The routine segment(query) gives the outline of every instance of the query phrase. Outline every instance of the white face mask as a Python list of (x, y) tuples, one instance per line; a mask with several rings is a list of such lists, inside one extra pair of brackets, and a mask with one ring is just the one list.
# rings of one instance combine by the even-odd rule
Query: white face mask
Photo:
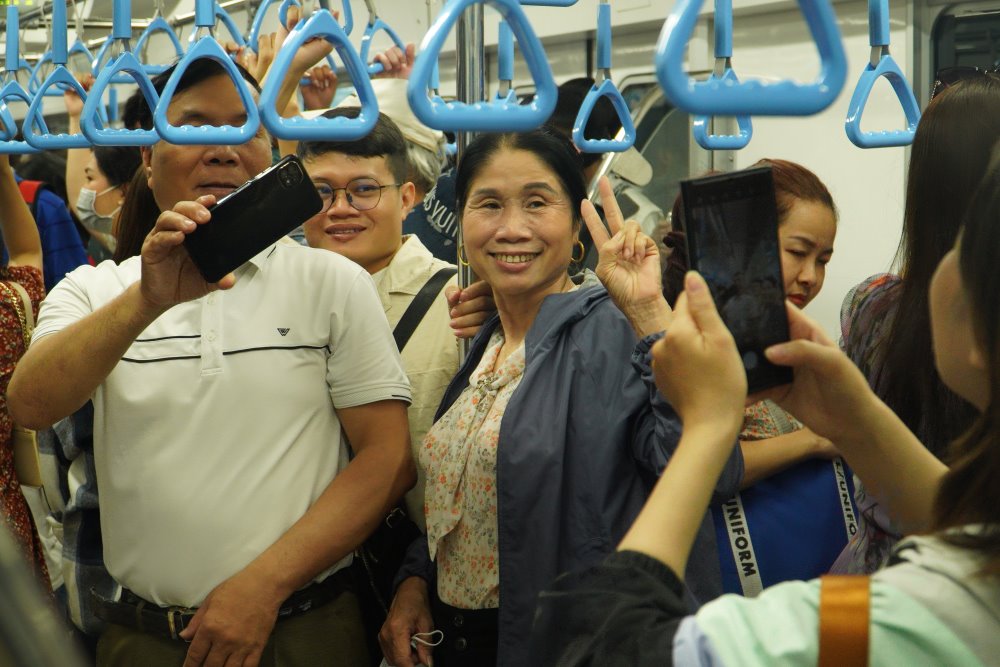
[(119, 188), (121, 186), (113, 186), (100, 192), (87, 188), (81, 188), (77, 202), (77, 212), (81, 222), (87, 229), (103, 233), (112, 233), (112, 224), (115, 214), (121, 209), (121, 205), (107, 215), (102, 215), (96, 212), (95, 208), (96, 198)]
[(86, 188), (81, 188), (76, 205), (78, 218), (83, 226), (91, 233), (96, 236), (101, 244), (114, 253), (116, 245), (116, 240), (113, 235), (113, 229), (114, 217), (121, 208), (120, 205), (108, 215), (102, 215), (96, 212), (95, 207), (96, 198), (120, 187), (121, 186), (112, 186), (99, 193), (92, 189)]

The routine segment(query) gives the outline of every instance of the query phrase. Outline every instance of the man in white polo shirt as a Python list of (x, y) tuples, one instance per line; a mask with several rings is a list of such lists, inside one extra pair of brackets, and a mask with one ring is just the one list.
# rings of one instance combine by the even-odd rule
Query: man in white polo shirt
[[(69, 414), (91, 397), (95, 408), (94, 445), (107, 569), (124, 588), (121, 598), (103, 606), (109, 625), (98, 646), (99, 665), (256, 665), (260, 662), (283, 665), (363, 665), (367, 659), (355, 599), (343, 570), (355, 549), (414, 480), (406, 416), (409, 386), (372, 282), (365, 270), (333, 253), (278, 242), (215, 285), (205, 284), (182, 247), (184, 235), (211, 218), (206, 207), (267, 167), (271, 161), (269, 137), (262, 133), (240, 146), (176, 146), (161, 142), (143, 151), (146, 179), (159, 214), (138, 258), (75, 270), (48, 296), (31, 346), (9, 387), (9, 407), (19, 424), (41, 428)], [(233, 83), (214, 62), (203, 59), (187, 70), (167, 112), (172, 124), (242, 124), (245, 113)], [(150, 224), (123, 216), (122, 225)], [(161, 91), (170, 70), (155, 81)]]

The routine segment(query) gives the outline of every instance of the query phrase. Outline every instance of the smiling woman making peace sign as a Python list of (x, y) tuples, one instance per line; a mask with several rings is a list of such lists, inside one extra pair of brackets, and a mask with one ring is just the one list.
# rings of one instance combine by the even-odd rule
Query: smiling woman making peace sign
[[(464, 243), (459, 256), (491, 287), (498, 312), (476, 335), (465, 363), (446, 392), (435, 423), (419, 449), (419, 463), (427, 472), (426, 504), (427, 536), (412, 546), (390, 614), (379, 638), (389, 663), (402, 667), (429, 662), (429, 647), (410, 648), (411, 635), (438, 628), (445, 638), (433, 652), (434, 665), (531, 665), (527, 641), (539, 592), (560, 573), (597, 563), (614, 549), (672, 454), (680, 435), (676, 414), (654, 388), (648, 350), (671, 318), (660, 291), (658, 254), (652, 241), (623, 219), (607, 183), (601, 186), (611, 237), (586, 199), (578, 154), (560, 137), (541, 130), (521, 134), (483, 135), (471, 144), (459, 165), (456, 186)], [(702, 516), (694, 518), (700, 530), (688, 578), (694, 599), (702, 603), (722, 592), (711, 529)], [(590, 273), (573, 279), (567, 272), (584, 218), (601, 251), (597, 272), (607, 289)], [(734, 491), (743, 471), (737, 449), (728, 460), (716, 493), (721, 499)]]

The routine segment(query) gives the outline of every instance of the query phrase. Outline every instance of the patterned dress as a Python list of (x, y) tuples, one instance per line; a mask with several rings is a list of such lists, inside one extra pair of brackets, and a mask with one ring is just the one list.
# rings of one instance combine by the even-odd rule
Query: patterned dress
[[(12, 421), (7, 410), (7, 388), (16, 363), (25, 352), (21, 320), (17, 312), (23, 308), (19, 293), (11, 286), (9, 289), (0, 289), (0, 323), (2, 330), (0, 357), (0, 503), (7, 528), (16, 537), (39, 579), (46, 589), (50, 589), (49, 577), (41, 544), (28, 507), (15, 474), (12, 443)], [(17, 266), (0, 269), (0, 279), (6, 283), (17, 282), (27, 291), (36, 318), (40, 301), (45, 297), (41, 271), (33, 267)]]
[[(852, 289), (845, 298), (841, 312), (842, 336), (840, 346), (863, 373), (874, 391), (878, 392), (879, 373), (884, 355), (884, 344), (888, 337), (898, 306), (898, 298), (902, 282), (898, 276), (891, 274), (878, 274), (867, 279)], [(855, 476), (855, 501), (858, 512), (858, 530), (831, 569), (832, 573), (870, 574), (887, 562), (892, 548), (901, 537), (901, 532), (878, 502), (867, 493), (861, 480)]]

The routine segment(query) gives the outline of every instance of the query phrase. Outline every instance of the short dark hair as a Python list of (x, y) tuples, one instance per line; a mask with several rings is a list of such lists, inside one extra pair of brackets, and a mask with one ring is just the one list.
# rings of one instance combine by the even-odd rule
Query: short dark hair
[(460, 220), (471, 183), (481, 170), (495, 154), (504, 149), (521, 150), (531, 153), (544, 163), (556, 176), (570, 200), (574, 227), (578, 227), (582, 222), (580, 205), (587, 196), (582, 164), (579, 155), (564, 136), (546, 126), (528, 132), (491, 134), (481, 135), (471, 142), (459, 162), (456, 174), (456, 202)]
[[(174, 93), (179, 93), (209, 78), (227, 73), (222, 66), (214, 60), (207, 58), (201, 58), (192, 62), (184, 72)], [(153, 128), (153, 115), (141, 91), (137, 90), (124, 104), (123, 121), (126, 127), (130, 129), (142, 128), (147, 130)], [(167, 70), (151, 79), (151, 83), (157, 94), (161, 96), (167, 82), (177, 67), (176, 61)], [(262, 91), (254, 76), (242, 66), (234, 62), (235, 66), (244, 80), (248, 82), (258, 94)]]
[(99, 169), (107, 179), (110, 186), (118, 186), (129, 183), (142, 162), (139, 148), (131, 146), (94, 146), (92, 150)]
[[(384, 157), (390, 172), (397, 182), (407, 182), (411, 170), (407, 154), (407, 144), (398, 126), (384, 113), (379, 112), (378, 118), (372, 131), (363, 138), (355, 140), (335, 140), (299, 141), (296, 153), (301, 160), (313, 159), (334, 152), (362, 158)], [(322, 114), (322, 118), (357, 118), (361, 110), (356, 107), (331, 108)]]

